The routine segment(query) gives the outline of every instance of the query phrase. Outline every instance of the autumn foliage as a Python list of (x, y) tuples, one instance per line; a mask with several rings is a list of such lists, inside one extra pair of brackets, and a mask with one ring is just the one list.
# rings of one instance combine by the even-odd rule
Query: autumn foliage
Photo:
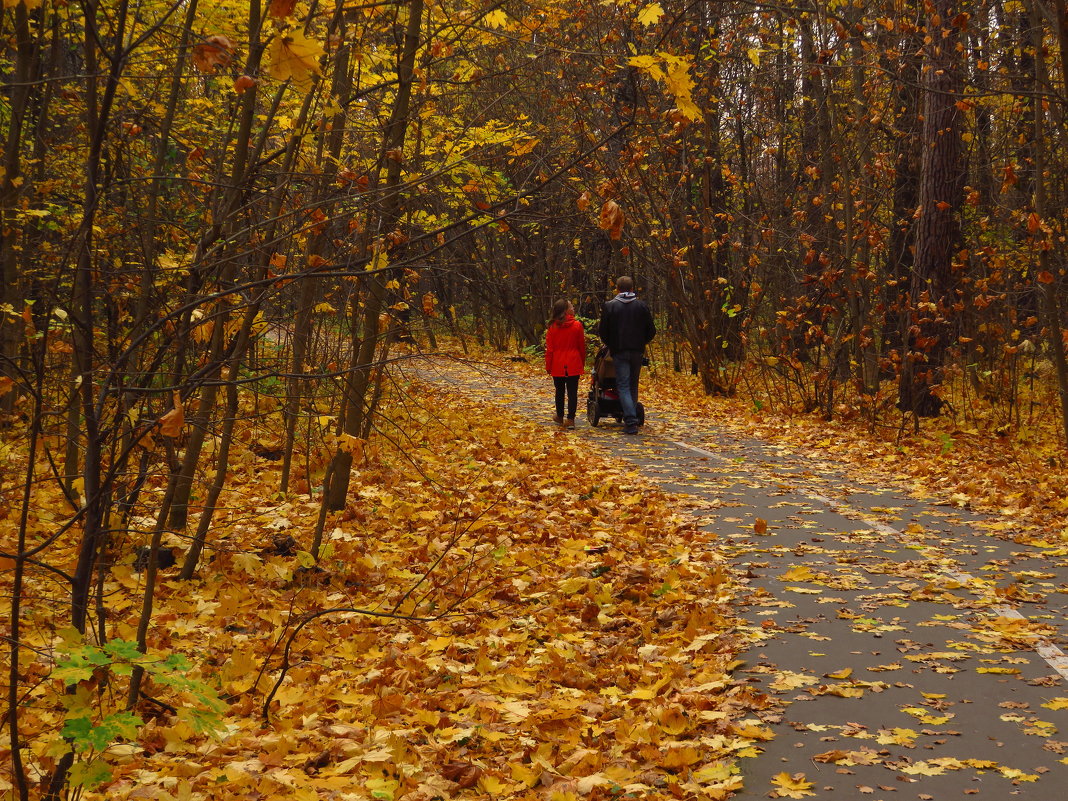
[[(1059, 0), (1046, 9), (1011, 2), (723, 3), (408, 0), (399, 3), (5, 1), (0, 129), (0, 554), (9, 591), (8, 718), (13, 792), (52, 799), (104, 781), (112, 741), (124, 744), (117, 789), (155, 771), (183, 793), (203, 776), (225, 777), (224, 754), (241, 755), (254, 784), (276, 769), (323, 776), (343, 763), (381, 797), (426, 786), (525, 790), (558, 780), (610, 785), (730, 789), (733, 707), (756, 703), (724, 685), (727, 629), (714, 550), (698, 549), (669, 569), (697, 536), (678, 521), (653, 538), (647, 490), (614, 475), (581, 487), (549, 470), (553, 457), (532, 433), (493, 432), (436, 406), (433, 416), (414, 411), (397, 368), (417, 351), (537, 350), (552, 301), (566, 295), (583, 319), (595, 319), (616, 275), (631, 274), (659, 320), (656, 360), (758, 416), (755, 424), (780, 431), (796, 413), (839, 422), (894, 454), (938, 442), (947, 461), (967, 442), (992, 459), (1061, 471), (1068, 420), (1065, 208), (1066, 10)], [(989, 497), (1015, 494), (1048, 512), (1063, 481), (1007, 479)], [(213, 691), (229, 702), (220, 746), (190, 722)], [(343, 695), (326, 731), (309, 710), (311, 686)], [(267, 711), (271, 735), (251, 727), (272, 676), (285, 678)], [(411, 712), (397, 700), (428, 681), (433, 700)], [(421, 732), (418, 744), (373, 739), (394, 728)], [(588, 739), (612, 735), (620, 747), (587, 755)], [(587, 727), (558, 737), (564, 715), (582, 715)], [(142, 716), (155, 717), (156, 740), (134, 732)], [(360, 680), (339, 678), (345, 659), (360, 661)], [(690, 736), (717, 743), (694, 762)], [(722, 695), (703, 707), (694, 686)], [(638, 660), (623, 644), (659, 649)], [(701, 670), (682, 676), (680, 652)]]

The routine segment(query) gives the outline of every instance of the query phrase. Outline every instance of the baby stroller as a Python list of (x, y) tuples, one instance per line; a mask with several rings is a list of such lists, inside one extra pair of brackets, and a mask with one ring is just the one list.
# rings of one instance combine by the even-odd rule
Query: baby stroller
[[(617, 423), (622, 422), (623, 412), (617, 389), (614, 365), (607, 346), (602, 346), (596, 354), (591, 372), (591, 386), (587, 400), (587, 418), (590, 424), (596, 427), (604, 417), (613, 417)], [(643, 404), (639, 402), (637, 406), (638, 422), (639, 426), (644, 425), (645, 413)]]

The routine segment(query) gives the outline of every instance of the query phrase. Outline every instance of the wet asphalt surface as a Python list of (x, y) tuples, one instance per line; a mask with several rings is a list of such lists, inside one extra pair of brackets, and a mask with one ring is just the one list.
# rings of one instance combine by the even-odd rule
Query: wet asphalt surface
[[(738, 609), (747, 646), (735, 675), (776, 700), (752, 718), (775, 733), (756, 756), (739, 761), (746, 787), (734, 797), (743, 801), (780, 797), (885, 801), (954, 799), (1068, 801), (1068, 634), (1068, 548), (1017, 543), (1014, 521), (910, 496), (904, 487), (867, 484), (852, 477), (846, 467), (754, 439), (739, 438), (713, 425), (667, 419), (650, 408), (646, 429), (632, 438), (611, 421), (592, 429), (584, 419), (570, 436), (581, 437), (640, 468), (644, 476), (678, 497), (680, 503), (716, 540), (733, 565), (741, 589)], [(551, 427), (551, 393), (544, 383), (500, 375), (491, 402)], [(797, 795), (774, 795), (783, 788), (783, 775), (802, 774)], [(453, 369), (424, 377), (461, 384)]]

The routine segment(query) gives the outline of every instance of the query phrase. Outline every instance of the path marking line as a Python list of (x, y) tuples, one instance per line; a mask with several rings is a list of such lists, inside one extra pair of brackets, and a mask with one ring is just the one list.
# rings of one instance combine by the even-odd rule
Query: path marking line
[[(906, 533), (880, 521), (868, 521), (861, 511), (807, 488), (799, 487), (797, 492), (801, 495), (824, 505), (832, 511), (850, 519), (856, 519), (870, 529), (889, 535), (904, 538)], [(1064, 679), (1068, 681), (1068, 656), (1057, 646), (1047, 639), (1043, 638), (1036, 641), (1032, 649), (1055, 671)], [(674, 439), (665, 440), (676, 446), (707, 457), (711, 457), (722, 463), (730, 463), (728, 459), (721, 454)], [(1027, 621), (1027, 617), (1014, 608), (1002, 605), (990, 607), (992, 611), (1003, 617)], [(949, 577), (965, 585), (977, 580), (976, 576), (949, 568), (942, 571)]]

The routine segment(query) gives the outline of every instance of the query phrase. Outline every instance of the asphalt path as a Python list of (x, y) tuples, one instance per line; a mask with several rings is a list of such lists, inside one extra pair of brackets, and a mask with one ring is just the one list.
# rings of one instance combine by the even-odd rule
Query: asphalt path
[(913, 497), (904, 486), (860, 481), (849, 468), (781, 445), (735, 435), (709, 421), (672, 418), (648, 407), (646, 428), (634, 438), (610, 421), (594, 429), (581, 419), (576, 431), (556, 432), (551, 421), (551, 383), (475, 368), (440, 364), (420, 370), (420, 377), (481, 393), (490, 413), (519, 415), (546, 424), (547, 435), (579, 437), (638, 467), (710, 531), (732, 563), (740, 588), (739, 611), (747, 644), (735, 674), (777, 701), (754, 718), (775, 733), (755, 757), (740, 760), (746, 787), (735, 799), (815, 798), (839, 801), (941, 801), (953, 799), (1068, 801), (1068, 676), (1068, 547), (1019, 543), (1013, 519), (976, 513), (944, 501)]

